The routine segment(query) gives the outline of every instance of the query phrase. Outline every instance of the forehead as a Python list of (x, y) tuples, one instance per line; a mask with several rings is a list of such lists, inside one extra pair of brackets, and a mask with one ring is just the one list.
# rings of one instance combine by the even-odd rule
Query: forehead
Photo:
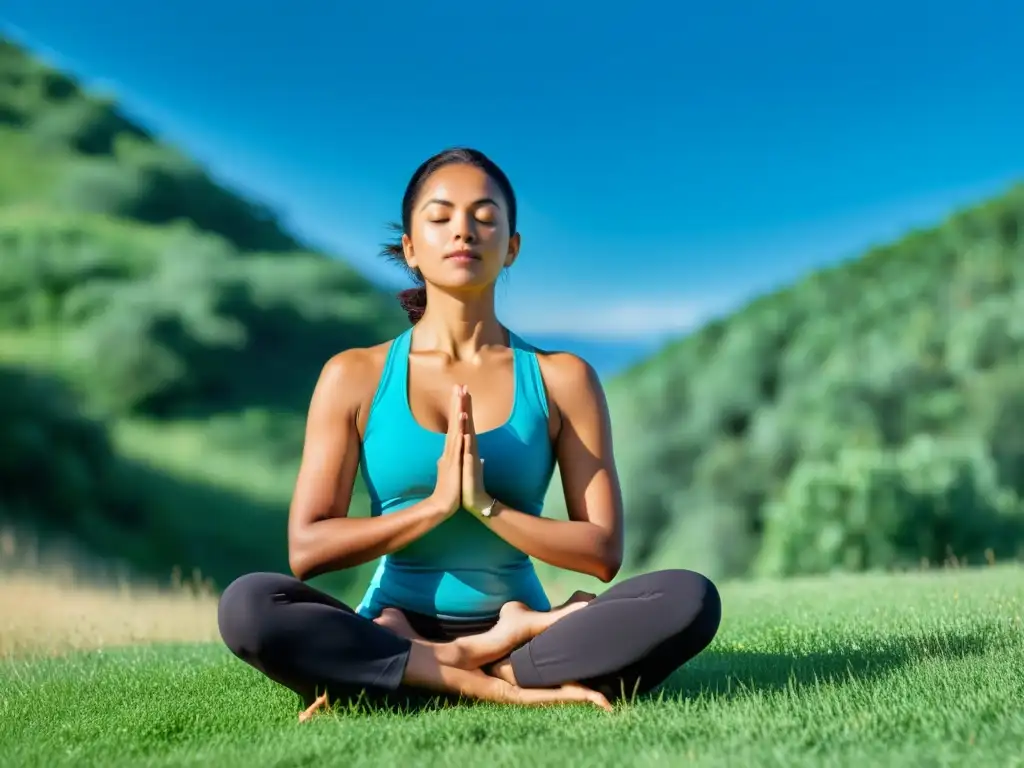
[(424, 201), (434, 199), (449, 201), (456, 204), (463, 203), (470, 203), (483, 198), (490, 198), (504, 205), (504, 198), (499, 187), (484, 170), (473, 166), (461, 164), (452, 164), (434, 171), (426, 180), (421, 190), (420, 197)]

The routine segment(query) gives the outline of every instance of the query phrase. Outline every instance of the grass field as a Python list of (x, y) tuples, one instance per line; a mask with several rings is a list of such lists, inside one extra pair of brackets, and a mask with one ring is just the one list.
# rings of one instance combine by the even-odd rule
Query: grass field
[(875, 575), (724, 586), (724, 628), (711, 648), (676, 676), (659, 697), (620, 706), (613, 714), (575, 708), (527, 710), (481, 705), (403, 715), (340, 710), (299, 726), (297, 698), (251, 671), (218, 644), (212, 596), (98, 590), (26, 575), (0, 575), (0, 753), (8, 766), (156, 766), (449, 765), (457, 763), (495, 766), (822, 765), (1023, 765), (1024, 743), (1024, 568), (1003, 566), (898, 575)]

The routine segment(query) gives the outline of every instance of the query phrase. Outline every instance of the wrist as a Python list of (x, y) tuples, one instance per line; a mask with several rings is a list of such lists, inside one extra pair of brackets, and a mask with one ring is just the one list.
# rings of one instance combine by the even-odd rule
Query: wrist
[(430, 517), (447, 518), (459, 507), (452, 508), (450, 504), (446, 503), (435, 495), (431, 495), (424, 500), (426, 506)]
[(479, 496), (466, 506), (467, 511), (469, 511), (475, 516), (479, 518), (485, 518), (493, 515), (497, 510), (497, 500), (488, 494), (484, 493)]

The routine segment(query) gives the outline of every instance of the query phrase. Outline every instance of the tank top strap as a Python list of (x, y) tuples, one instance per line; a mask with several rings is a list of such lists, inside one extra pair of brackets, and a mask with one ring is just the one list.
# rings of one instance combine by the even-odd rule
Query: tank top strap
[(406, 398), (408, 361), (411, 344), (412, 329), (410, 328), (395, 338), (388, 350), (374, 397), (370, 408), (371, 414), (382, 409), (391, 410), (397, 408), (401, 411), (407, 402)]
[(546, 419), (549, 414), (549, 407), (539, 362), (537, 356), (537, 348), (525, 341), (509, 329), (509, 337), (515, 359), (516, 383), (517, 395), (522, 402), (531, 404), (534, 408), (539, 409)]

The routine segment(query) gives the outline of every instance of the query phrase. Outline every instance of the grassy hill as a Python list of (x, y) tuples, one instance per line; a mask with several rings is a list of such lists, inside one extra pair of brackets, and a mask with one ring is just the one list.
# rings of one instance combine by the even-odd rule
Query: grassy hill
[(283, 527), (301, 444), (305, 408), (319, 369), (328, 357), (346, 347), (375, 343), (394, 335), (408, 323), (394, 300), (341, 261), (311, 251), (282, 228), (271, 210), (219, 185), (207, 172), (122, 114), (113, 103), (84, 92), (67, 74), (54, 71), (11, 42), (0, 42), (0, 395), (0, 524), (37, 537), (45, 549), (59, 541), (134, 571), (167, 579), (173, 567), (201, 572), (221, 585), (241, 570), (287, 567)]
[(955, 557), (973, 562), (1017, 556), (1024, 540), (1024, 339), (1024, 185), (1000, 196), (839, 266), (810, 274), (793, 286), (765, 296), (671, 344), (613, 381), (609, 388), (630, 523), (628, 561), (633, 566), (693, 565), (720, 576), (777, 575), (894, 567)]

